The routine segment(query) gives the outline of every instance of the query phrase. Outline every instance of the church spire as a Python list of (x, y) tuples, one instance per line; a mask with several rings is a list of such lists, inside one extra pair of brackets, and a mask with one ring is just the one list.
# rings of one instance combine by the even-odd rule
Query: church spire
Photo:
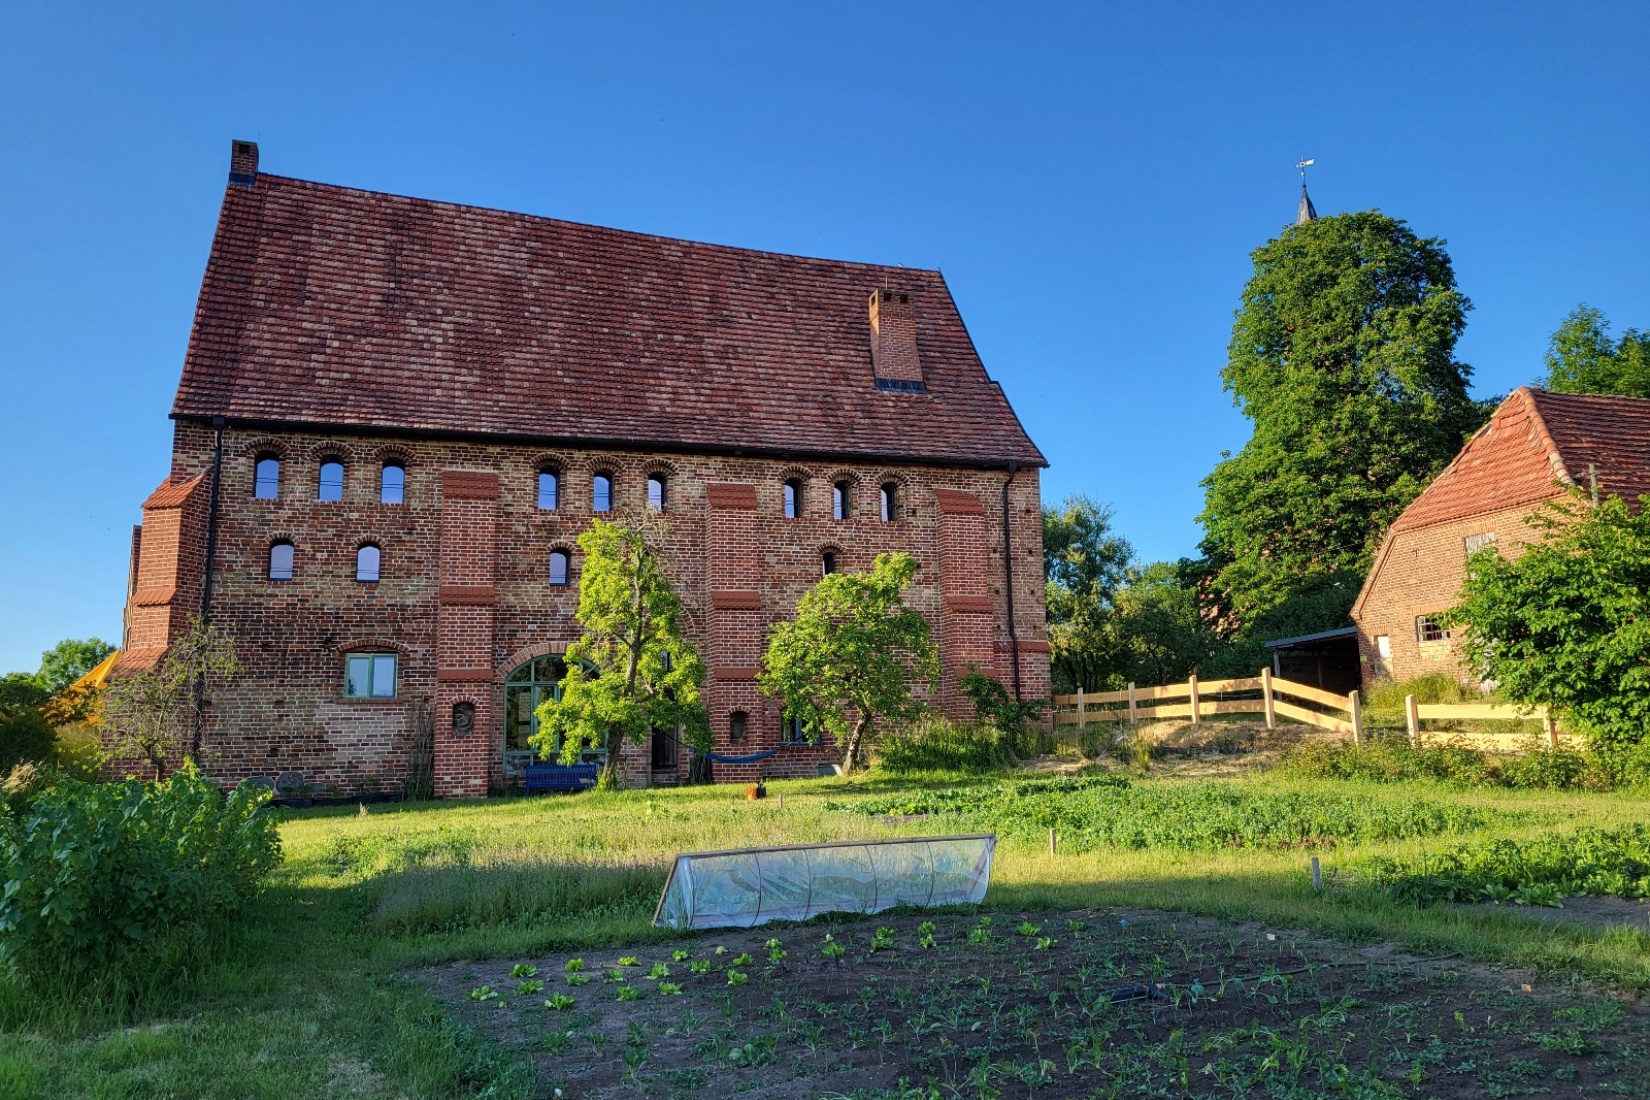
[(1314, 164), (1315, 159), (1303, 159), (1296, 166), (1301, 174), (1301, 196), (1297, 211), (1296, 225), (1303, 225), (1317, 220), (1317, 215), (1307, 191), (1305, 176), (1305, 168)]

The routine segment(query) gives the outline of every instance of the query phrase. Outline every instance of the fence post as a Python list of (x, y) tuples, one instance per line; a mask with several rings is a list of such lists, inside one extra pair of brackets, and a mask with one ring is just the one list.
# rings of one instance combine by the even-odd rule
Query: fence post
[(1549, 710), (1544, 707), (1542, 716), (1543, 728), (1551, 749), (1557, 749), (1559, 745), (1558, 730)]
[(1188, 683), (1191, 711), (1191, 720), (1193, 724), (1198, 724), (1200, 720), (1200, 703), (1197, 678), (1194, 674), (1189, 677)]
[(1085, 706), (1084, 691), (1080, 685), (1077, 687), (1077, 711), (1079, 730), (1082, 731), (1086, 728), (1085, 715)]
[(1359, 690), (1355, 689), (1348, 693), (1349, 706), (1354, 743), (1361, 746), (1363, 742), (1363, 727), (1361, 707), (1361, 695)]
[(1128, 715), (1131, 725), (1135, 724), (1137, 720), (1136, 687), (1134, 682), (1128, 683)]
[(1406, 695), (1404, 703), (1407, 729), (1412, 747), (1419, 747), (1420, 732), (1418, 710), (1415, 695)]
[(1265, 721), (1266, 729), (1275, 731), (1276, 725), (1276, 718), (1273, 694), (1272, 671), (1269, 667), (1263, 667), (1261, 674)]

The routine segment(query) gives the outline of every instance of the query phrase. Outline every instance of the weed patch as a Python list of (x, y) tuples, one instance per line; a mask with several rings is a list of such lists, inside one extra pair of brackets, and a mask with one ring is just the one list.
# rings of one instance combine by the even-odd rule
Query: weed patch
[(1596, 896), (1634, 899), (1650, 897), (1650, 825), (1638, 823), (1614, 829), (1581, 828), (1569, 833), (1551, 833), (1527, 840), (1500, 838), (1461, 845), (1439, 853), (1403, 859), (1376, 858), (1367, 862), (1359, 872), (1395, 901), (1422, 905), (1440, 902), (1487, 901), (1556, 905), (1569, 896)]

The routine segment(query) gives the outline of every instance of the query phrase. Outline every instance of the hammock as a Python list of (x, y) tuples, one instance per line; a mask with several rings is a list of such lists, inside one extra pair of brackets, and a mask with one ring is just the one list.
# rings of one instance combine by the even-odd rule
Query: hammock
[(777, 754), (781, 749), (778, 748), (744, 756), (732, 756), (720, 754), (713, 752), (700, 752), (699, 750), (690, 748), (690, 752), (713, 761), (731, 764), (747, 764), (757, 762)]

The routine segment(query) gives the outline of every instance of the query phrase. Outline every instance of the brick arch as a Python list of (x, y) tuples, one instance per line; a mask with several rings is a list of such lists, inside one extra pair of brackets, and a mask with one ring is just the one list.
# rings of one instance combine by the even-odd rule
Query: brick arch
[(565, 641), (548, 641), (534, 644), (517, 651), (509, 657), (496, 676), (501, 680), (522, 665), (537, 657), (551, 655), (564, 655), (571, 642)]
[(392, 462), (397, 463), (407, 470), (411, 470), (417, 463), (412, 449), (396, 444), (385, 444), (363, 452), (361, 459), (374, 462), (380, 466)]
[(392, 638), (381, 636), (352, 636), (332, 646), (333, 652), (340, 656), (354, 652), (390, 651), (404, 657), (409, 655), (410, 651), (406, 645)]
[(352, 465), (361, 461), (360, 453), (355, 447), (336, 440), (326, 440), (309, 445), (300, 452), (301, 456), (318, 465), (327, 458), (336, 458), (341, 460), (347, 465)]
[(286, 441), (274, 436), (266, 436), (256, 438), (238, 447), (234, 453), (236, 457), (254, 459), (264, 454), (271, 454), (283, 460), (291, 456), (294, 450)]

